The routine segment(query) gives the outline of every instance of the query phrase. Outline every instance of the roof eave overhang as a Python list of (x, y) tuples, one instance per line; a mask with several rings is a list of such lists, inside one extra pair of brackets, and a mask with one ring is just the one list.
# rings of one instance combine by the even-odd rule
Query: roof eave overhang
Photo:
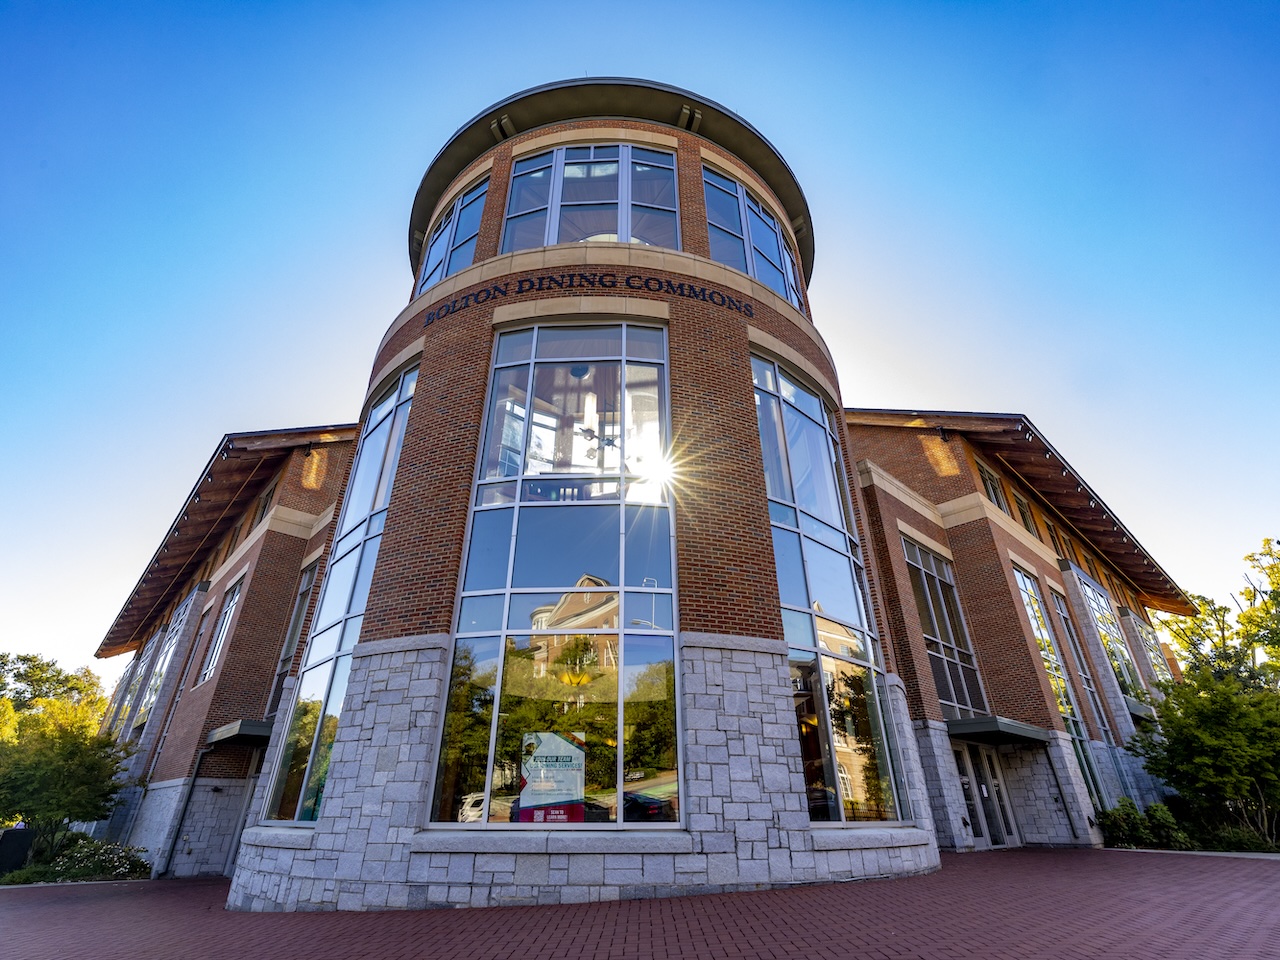
[(1130, 581), (1144, 606), (1172, 614), (1195, 615), (1196, 609), (1191, 600), (1137, 540), (1086, 481), (1045, 438), (1042, 432), (1023, 414), (895, 410), (851, 408), (844, 412), (849, 424), (921, 429), (962, 435), (987, 455), (1000, 460), (1084, 536), (1097, 551)]
[(746, 120), (720, 104), (681, 88), (643, 79), (625, 78), (580, 78), (555, 82), (524, 90), (487, 108), (457, 130), (429, 165), (413, 202), (408, 239), (410, 270), (416, 270), (433, 211), (447, 188), (471, 163), (508, 137), (554, 123), (583, 119), (633, 119), (689, 130), (731, 152), (763, 179), (783, 205), (795, 235), (806, 282), (812, 277), (814, 250), (812, 220), (806, 198), (789, 166), (769, 141)]
[(155, 621), (175, 598), (177, 592), (187, 587), (205, 559), (252, 501), (257, 498), (291, 449), (357, 439), (357, 423), (229, 434), (222, 438), (131, 592), (94, 654), (98, 658), (108, 658), (137, 649), (160, 625)]

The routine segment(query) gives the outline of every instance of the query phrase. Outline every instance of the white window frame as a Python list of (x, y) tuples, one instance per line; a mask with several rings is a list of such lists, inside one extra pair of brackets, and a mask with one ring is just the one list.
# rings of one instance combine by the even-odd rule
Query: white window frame
[(233, 618), (237, 608), (245, 577), (242, 575), (225, 593), (221, 610), (207, 651), (205, 660), (196, 682), (193, 686), (197, 686), (209, 679), (214, 672), (225, 642)]

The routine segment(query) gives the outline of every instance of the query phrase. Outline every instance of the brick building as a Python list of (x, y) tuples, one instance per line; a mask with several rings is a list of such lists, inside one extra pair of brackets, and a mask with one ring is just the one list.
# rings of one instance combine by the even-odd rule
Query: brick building
[(118, 684), (104, 723), (122, 741), (135, 745), (126, 774), (132, 782), (110, 820), (94, 826), (98, 835), (146, 849), (155, 874), (187, 875), (230, 872), (275, 710), (312, 607), (312, 584), (318, 576), (355, 447), (355, 425), (230, 434), (220, 442), (96, 653), (99, 658), (134, 652), (133, 660)]
[(415, 282), (373, 359), (357, 455), (304, 661), (275, 726), (234, 874), (229, 905), (238, 909), (366, 909), (596, 900), (921, 872), (937, 867), (937, 852), (902, 686), (890, 668), (867, 606), (860, 493), (852, 486), (834, 364), (809, 312), (806, 289), (814, 251), (809, 209), (797, 181), (775, 149), (741, 117), (695, 94), (642, 80), (577, 80), (536, 88), (499, 103), (461, 127), (429, 166), (412, 206), (408, 251)]
[(1148, 608), (1186, 615), (1195, 611), (1187, 597), (1027, 417), (1019, 415), (849, 409), (845, 417), (879, 573), (876, 616), (902, 679), (926, 778), (939, 845), (960, 850), (1027, 844), (1086, 845), (1101, 841), (1092, 815), (1126, 795), (1143, 804), (1160, 799), (1162, 791), (1124, 746), (1137, 730), (1153, 721), (1157, 681), (1170, 678), (1170, 666), (1148, 618)]

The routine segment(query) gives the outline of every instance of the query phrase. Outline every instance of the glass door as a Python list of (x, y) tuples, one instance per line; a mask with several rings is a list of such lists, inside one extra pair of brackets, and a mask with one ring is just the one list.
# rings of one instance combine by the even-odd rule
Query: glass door
[(981, 850), (1016, 846), (1020, 843), (1004, 786), (1004, 778), (996, 752), (990, 747), (973, 744), (966, 744), (953, 750), (960, 779), (961, 790), (966, 803), (967, 815), (975, 840), (975, 848)]

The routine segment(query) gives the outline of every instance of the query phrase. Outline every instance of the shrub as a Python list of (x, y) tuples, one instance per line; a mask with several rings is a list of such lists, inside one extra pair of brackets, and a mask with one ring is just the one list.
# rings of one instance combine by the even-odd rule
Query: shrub
[(1161, 849), (1178, 850), (1193, 850), (1198, 847), (1185, 830), (1181, 827), (1168, 807), (1161, 803), (1154, 803), (1149, 806), (1146, 812), (1147, 826), (1154, 846)]
[(141, 855), (144, 851), (139, 848), (125, 847), (113, 843), (97, 841), (82, 835), (72, 847), (49, 864), (32, 865), (13, 872), (0, 879), (0, 884), (102, 880), (144, 879), (150, 876), (151, 866)]
[(1278, 853), (1280, 849), (1269, 843), (1254, 830), (1243, 827), (1227, 825), (1221, 825), (1199, 836), (1201, 846), (1206, 849), (1237, 852)]
[(1109, 847), (1151, 847), (1154, 841), (1146, 818), (1129, 797), (1122, 797), (1116, 807), (1098, 814), (1098, 822), (1104, 836), (1105, 845)]

